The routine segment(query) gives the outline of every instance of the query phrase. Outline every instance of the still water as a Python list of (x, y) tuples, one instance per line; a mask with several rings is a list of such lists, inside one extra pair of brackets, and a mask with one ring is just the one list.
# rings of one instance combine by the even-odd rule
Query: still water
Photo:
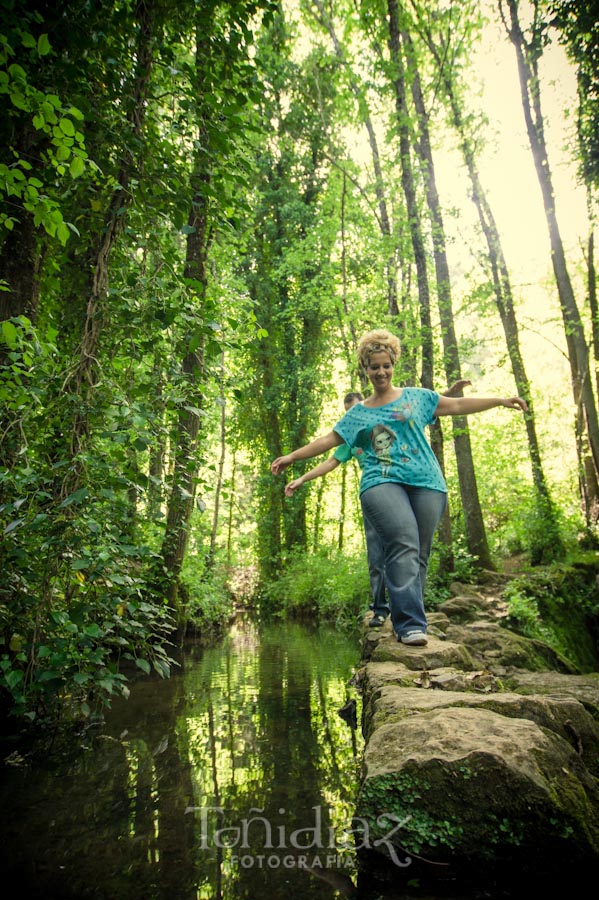
[(362, 747), (361, 734), (338, 715), (338, 709), (357, 694), (348, 682), (359, 659), (359, 641), (322, 627), (317, 630), (287, 624), (264, 627), (247, 620), (237, 622), (217, 648), (188, 647), (171, 679), (143, 678), (131, 685), (130, 699), (116, 701), (98, 732), (38, 758), (12, 754), (2, 771), (0, 853), (4, 885), (15, 879), (18, 897), (49, 900), (258, 900), (329, 900), (353, 894), (355, 862), (349, 833)]

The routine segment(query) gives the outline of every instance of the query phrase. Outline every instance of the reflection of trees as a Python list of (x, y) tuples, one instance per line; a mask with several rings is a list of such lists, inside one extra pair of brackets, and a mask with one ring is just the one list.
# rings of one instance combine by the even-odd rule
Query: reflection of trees
[(14, 775), (25, 778), (23, 785), (15, 781), (4, 788), (0, 862), (7, 885), (12, 873), (20, 896), (45, 898), (111, 900), (125, 896), (129, 900), (149, 900), (157, 895), (155, 885), (161, 885), (162, 897), (195, 898), (191, 874), (192, 818), (183, 814), (192, 792), (188, 767), (180, 756), (175, 729), (185, 699), (180, 676), (167, 681), (147, 679), (132, 685), (129, 701), (116, 700), (102, 734), (84, 751), (76, 742), (72, 758), (65, 759), (62, 754)]
[[(336, 714), (345, 697), (345, 682), (357, 651), (332, 633), (324, 640), (298, 626), (276, 626), (258, 635), (250, 623), (242, 623), (220, 647), (187, 656), (183, 672), (176, 672), (170, 680), (144, 679), (132, 684), (129, 701), (115, 700), (102, 735), (93, 748), (62, 762), (60, 770), (11, 772), (17, 803), (6, 785), (2, 796), (4, 840), (2, 848), (4, 873), (14, 873), (25, 895), (35, 880), (35, 896), (104, 900), (142, 900), (261, 897), (331, 898), (331, 872), (308, 874), (308, 870), (244, 868), (233, 861), (233, 851), (202, 840), (199, 809), (211, 807), (208, 834), (253, 819), (245, 853), (293, 854), (288, 838), (294, 830), (315, 826), (315, 807), (320, 807), (323, 843), (328, 844), (330, 824), (339, 836), (352, 817), (348, 800), (355, 778), (352, 733)], [(273, 848), (264, 848), (267, 827), (271, 829)]]
[[(181, 898), (195, 898), (192, 856), (194, 837), (193, 819), (184, 813), (192, 797), (191, 773), (186, 753), (186, 742), (177, 738), (178, 726), (183, 716), (185, 699), (182, 677), (175, 676), (165, 681), (144, 681), (135, 686), (127, 704), (122, 706), (111, 720), (111, 727), (115, 732), (122, 725), (127, 731), (126, 740), (130, 747), (129, 753), (130, 763), (135, 759), (136, 771), (134, 780), (130, 778), (130, 808), (129, 831), (136, 861), (132, 880), (136, 882), (131, 896), (147, 896), (147, 886), (159, 883), (166, 896)], [(146, 882), (146, 895), (138, 891), (140, 882)]]
[[(286, 855), (291, 832), (315, 826), (315, 807), (320, 807), (323, 842), (329, 842), (329, 826), (336, 823), (340, 837), (343, 827), (338, 821), (351, 822), (350, 796), (355, 780), (355, 737), (336, 714), (346, 695), (345, 683), (357, 652), (345, 641), (323, 641), (299, 626), (276, 626), (257, 632), (249, 622), (235, 627), (224, 647), (206, 651), (186, 679), (186, 691), (195, 701), (189, 705), (187, 724), (190, 757), (194, 771), (196, 822), (200, 819), (202, 808), (212, 807), (210, 814), (204, 813), (209, 839), (198, 853), (198, 870), (210, 870), (209, 883), (230, 897), (249, 896), (288, 897), (290, 879), (298, 877), (303, 885), (307, 878), (287, 869), (244, 868), (235, 857), (258, 855)], [(211, 840), (218, 829), (231, 829), (226, 833), (235, 842), (235, 830), (246, 823), (248, 845), (220, 851)], [(330, 885), (309, 883), (310, 897), (330, 896)], [(337, 811), (337, 822), (331, 822), (330, 808), (346, 804), (345, 817)], [(197, 843), (200, 847), (202, 837), (198, 823)], [(213, 807), (223, 810), (220, 817)], [(327, 847), (324, 854), (335, 852)]]
[[(334, 776), (333, 780), (341, 795), (345, 799), (349, 799), (352, 794), (352, 788), (353, 786), (344, 781), (342, 769), (338, 760), (338, 743), (332, 731), (329, 718), (330, 712), (328, 708), (323, 681), (321, 674), (317, 672), (318, 697), (321, 705), (315, 709), (322, 721), (322, 727), (331, 761), (331, 767), (329, 775)], [(357, 748), (354, 730), (351, 728), (352, 748), (355, 757)]]

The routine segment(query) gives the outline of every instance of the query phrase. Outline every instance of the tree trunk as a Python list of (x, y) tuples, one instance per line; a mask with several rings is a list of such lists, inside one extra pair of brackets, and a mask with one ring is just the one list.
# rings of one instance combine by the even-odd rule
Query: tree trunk
[(344, 542), (344, 533), (347, 499), (347, 466), (343, 464), (341, 475), (341, 492), (339, 518), (338, 538), (337, 545), (340, 552), (343, 550)]
[[(446, 251), (444, 222), (436, 182), (436, 178), (429, 133), (428, 120), (421, 88), (419, 74), (411, 40), (404, 31), (402, 37), (410, 67), (412, 94), (419, 125), (418, 151), (424, 166), (427, 202), (431, 221), (432, 238), (436, 277), (438, 303), (444, 352), (443, 357), (447, 385), (462, 377), (457, 340), (453, 317), (450, 275)], [(493, 569), (478, 492), (467, 417), (452, 417), (453, 436), (468, 550), (482, 568)]]
[[(185, 404), (180, 406), (176, 429), (177, 445), (174, 449), (174, 468), (168, 506), (166, 528), (161, 549), (162, 569), (166, 580), (165, 593), (171, 611), (179, 618), (179, 580), (188, 542), (190, 521), (195, 499), (200, 416), (203, 400), (204, 369), (203, 338), (199, 339), (197, 347), (190, 343), (182, 363), (182, 377), (187, 386)], [(188, 221), (184, 277), (197, 293), (196, 308), (201, 311), (204, 304), (207, 279), (207, 257), (211, 236), (208, 221), (207, 191), (211, 180), (211, 156), (206, 150), (209, 143), (202, 100), (206, 89), (204, 79), (207, 65), (206, 60), (210, 50), (210, 30), (205, 23), (196, 23), (196, 84), (198, 135), (197, 147), (190, 184), (192, 200)]]
[(153, 5), (140, 0), (136, 9), (139, 26), (137, 37), (136, 57), (137, 63), (127, 117), (127, 121), (131, 134), (117, 180), (118, 187), (113, 192), (106, 216), (99, 245), (92, 253), (92, 275), (78, 362), (73, 377), (75, 394), (81, 399), (76, 408), (71, 434), (71, 454), (74, 459), (72, 471), (63, 488), (64, 495), (69, 494), (78, 486), (83, 470), (81, 455), (88, 442), (89, 432), (88, 412), (92, 393), (95, 386), (99, 340), (102, 326), (102, 320), (109, 283), (109, 260), (113, 247), (124, 228), (126, 211), (130, 205), (132, 195), (131, 182), (137, 157), (140, 152), (148, 96), (150, 75), (153, 64)]
[(555, 511), (543, 470), (540, 447), (536, 431), (530, 386), (520, 348), (519, 333), (514, 306), (509, 273), (496, 223), (479, 175), (473, 144), (468, 135), (452, 79), (452, 73), (445, 63), (445, 49), (441, 43), (435, 43), (429, 30), (426, 35), (428, 48), (434, 56), (449, 104), (453, 124), (457, 133), (461, 150), (470, 179), (473, 199), (483, 234), (487, 244), (495, 302), (501, 319), (513, 373), (519, 395), (527, 400), (529, 410), (525, 417), (525, 422), (532, 474), (540, 522), (538, 533), (531, 536), (531, 563), (538, 564), (562, 556), (563, 546), (556, 519)]
[(312, 548), (311, 546), (312, 553), (316, 553), (320, 546), (321, 515), (322, 515), (324, 489), (325, 486), (324, 479), (320, 479), (317, 489), (317, 500), (314, 520), (313, 531)]
[(394, 92), (397, 130), (399, 137), (399, 145), (402, 187), (406, 202), (409, 229), (417, 275), (421, 331), (422, 358), (421, 365), (421, 382), (424, 387), (433, 388), (433, 356), (434, 356), (426, 253), (416, 192), (411, 156), (411, 147), (409, 123), (409, 113), (407, 107), (404, 65), (401, 50), (398, 0), (388, 0), (388, 19), (389, 37), (388, 41), (392, 67), (392, 85)]
[(528, 44), (521, 29), (518, 14), (518, 0), (506, 0), (510, 15), (510, 23), (504, 20), (507, 32), (516, 52), (524, 115), (530, 145), (542, 195), (551, 246), (551, 256), (567, 343), (575, 408), (583, 410), (585, 427), (596, 475), (599, 471), (599, 422), (589, 369), (589, 355), (582, 321), (577, 305), (566, 262), (565, 254), (556, 213), (553, 186), (544, 133), (544, 123), (541, 105), (538, 59), (542, 51), (543, 42), (535, 15), (532, 39)]
[(224, 356), (221, 366), (220, 391), (219, 401), (220, 405), (220, 451), (214, 497), (214, 506), (211, 533), (210, 546), (206, 561), (206, 570), (213, 569), (215, 557), (221, 494), (222, 490), (224, 466), (226, 454), (226, 409), (224, 391)]
[(231, 466), (230, 492), (229, 509), (227, 528), (227, 571), (231, 572), (232, 560), (233, 521), (233, 513), (235, 504), (237, 465), (237, 460), (236, 453), (234, 450)]
[[(149, 464), (148, 495), (148, 517), (152, 520), (156, 520), (161, 512), (162, 498), (162, 486), (164, 478), (164, 469), (166, 453), (165, 441), (162, 430), (158, 428), (154, 441), (149, 450), (150, 455)], [(153, 368), (153, 383), (156, 394), (156, 404), (160, 417), (160, 422), (164, 422), (164, 410), (162, 376), (159, 360), (155, 357)]]
[[(430, 298), (426, 254), (416, 194), (411, 158), (409, 124), (403, 59), (401, 49), (399, 14), (397, 0), (388, 0), (389, 26), (389, 47), (393, 66), (395, 101), (400, 144), (401, 178), (407, 208), (409, 227), (416, 266), (421, 321), (422, 359), (421, 383), (425, 387), (433, 390), (433, 360), (434, 354), (430, 306)], [(443, 554), (444, 560), (442, 567), (448, 568), (453, 565), (453, 547), (451, 523), (449, 510), (446, 506), (440, 525), (439, 533), (445, 549)], [(444, 459), (442, 447), (442, 433), (440, 427), (431, 431), (431, 445), (444, 472)]]

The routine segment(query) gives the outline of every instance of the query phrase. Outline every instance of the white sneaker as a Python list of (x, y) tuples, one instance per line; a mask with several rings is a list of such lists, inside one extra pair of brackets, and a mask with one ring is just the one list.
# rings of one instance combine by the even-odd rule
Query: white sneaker
[(412, 631), (402, 636), (398, 639), (404, 644), (414, 646), (425, 646), (428, 642), (427, 636), (424, 632), (416, 631)]

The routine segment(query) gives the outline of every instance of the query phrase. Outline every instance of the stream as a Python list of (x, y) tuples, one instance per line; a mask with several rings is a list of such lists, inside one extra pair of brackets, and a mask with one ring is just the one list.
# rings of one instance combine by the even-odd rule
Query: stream
[(52, 900), (155, 900), (333, 899), (351, 894), (356, 862), (349, 831), (362, 749), (361, 734), (338, 715), (338, 709), (357, 693), (347, 684), (359, 658), (358, 640), (328, 628), (309, 629), (297, 624), (260, 625), (241, 618), (217, 647), (187, 646), (171, 678), (145, 677), (132, 681), (129, 699), (115, 699), (101, 727), (39, 757), (20, 754), (3, 744), (2, 813), (0, 857), (5, 886), (13, 880), (19, 897)]

